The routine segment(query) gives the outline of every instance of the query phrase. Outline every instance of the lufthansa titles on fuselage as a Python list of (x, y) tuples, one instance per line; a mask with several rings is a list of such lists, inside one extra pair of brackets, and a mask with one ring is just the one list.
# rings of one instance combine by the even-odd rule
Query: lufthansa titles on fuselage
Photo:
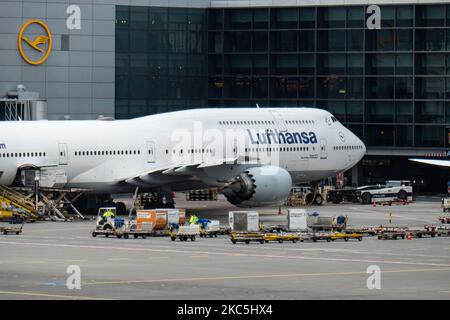
[(6, 144), (2, 143), (0, 143), (0, 149), (6, 149)]
[(311, 131), (307, 132), (304, 131), (300, 132), (280, 132), (277, 130), (266, 129), (264, 132), (260, 132), (253, 130), (247, 129), (250, 139), (251, 144), (313, 144), (317, 143), (317, 138), (315, 133)]

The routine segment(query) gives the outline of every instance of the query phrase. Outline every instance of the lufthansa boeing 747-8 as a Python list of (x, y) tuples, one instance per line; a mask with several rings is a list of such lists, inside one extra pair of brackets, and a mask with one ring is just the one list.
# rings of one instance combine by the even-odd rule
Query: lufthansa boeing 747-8
[(41, 187), (82, 188), (92, 195), (108, 195), (116, 193), (133, 193), (137, 186), (142, 191), (162, 190), (179, 191), (211, 187), (219, 187), (230, 202), (239, 207), (260, 206), (277, 203), (287, 197), (293, 184), (319, 180), (347, 170), (360, 161), (366, 150), (362, 141), (326, 111), (314, 108), (241, 108), (237, 109), (196, 109), (153, 115), (129, 120), (41, 121), (2, 122), (0, 126), (0, 185), (27, 184), (27, 172), (39, 172)]

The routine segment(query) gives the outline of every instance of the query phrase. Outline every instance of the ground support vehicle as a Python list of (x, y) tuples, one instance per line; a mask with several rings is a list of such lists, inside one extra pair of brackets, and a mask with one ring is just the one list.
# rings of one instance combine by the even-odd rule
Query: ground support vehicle
[(348, 241), (351, 239), (355, 239), (359, 241), (362, 241), (363, 237), (363, 234), (359, 233), (349, 233), (341, 232), (337, 232), (330, 235), (330, 239), (331, 241), (340, 240)]
[(217, 236), (221, 231), (220, 224), (218, 220), (200, 219), (199, 218), (200, 236), (201, 237), (217, 237)]
[(450, 197), (448, 198), (442, 198), (441, 206), (443, 210), (443, 212), (450, 212)]
[(307, 220), (307, 224), (308, 228), (312, 230), (313, 233), (320, 232), (333, 232), (337, 231), (339, 232), (346, 229), (348, 221), (348, 216), (340, 216), (336, 217), (328, 216), (322, 216), (308, 216)]
[(443, 215), (439, 217), (439, 221), (444, 224), (450, 224), (450, 215)]
[(437, 236), (442, 237), (450, 236), (450, 226), (444, 225), (440, 225), (442, 226), (437, 226)]
[(325, 240), (326, 242), (330, 242), (331, 240), (331, 233), (327, 232), (321, 232), (315, 233), (316, 232), (309, 234), (307, 240), (311, 240), (314, 242), (316, 242), (320, 240)]
[(258, 242), (262, 244), (265, 243), (265, 234), (262, 232), (232, 232), (230, 235), (230, 239), (233, 244), (235, 244), (238, 242), (243, 242), (247, 244), (248, 244), (253, 241)]
[(178, 238), (181, 241), (187, 241), (189, 238), (191, 241), (195, 241), (197, 236), (200, 235), (200, 229), (199, 225), (190, 225), (186, 226), (179, 226), (178, 228), (174, 228), (169, 231), (169, 235), (172, 241), (174, 241)]
[(0, 226), (0, 234), (4, 234), (5, 235), (10, 234), (14, 234), (18, 235), (22, 233), (24, 223), (23, 223), (19, 226), (10, 226), (6, 227)]
[(425, 225), (423, 229), (411, 230), (410, 231), (411, 235), (416, 238), (431, 237), (433, 238), (437, 236), (438, 235), (438, 231), (436, 226), (429, 226)]
[(276, 233), (289, 232), (288, 228), (287, 226), (279, 225), (272, 225), (267, 227), (263, 226), (261, 227), (262, 231), (269, 233)]
[(377, 232), (375, 227), (362, 227), (358, 228), (352, 227), (350, 227), (345, 229), (341, 232), (350, 233), (356, 233), (361, 234), (364, 236), (374, 236), (378, 233)]
[(264, 235), (264, 239), (266, 243), (271, 242), (277, 242), (281, 243), (286, 242), (291, 242), (295, 243), (301, 240), (299, 234), (295, 233), (265, 233)]
[[(95, 229), (92, 232), (92, 236), (95, 237), (101, 235), (105, 237), (114, 236), (114, 237), (127, 239), (131, 237), (138, 238), (140, 237), (144, 239), (148, 236), (164, 235), (168, 234), (167, 230), (153, 230), (150, 224), (141, 223), (138, 227), (136, 220), (126, 220), (122, 218), (115, 218), (116, 211), (116, 207), (107, 207), (105, 208), (99, 208)], [(104, 214), (110, 211), (110, 214), (106, 216)]]
[(378, 230), (378, 239), (381, 240), (397, 240), (398, 238), (405, 239), (408, 230), (406, 228), (392, 227), (380, 227)]
[(362, 204), (383, 203), (393, 203), (406, 204), (413, 200), (413, 190), (410, 182), (401, 180), (402, 181), (388, 181), (383, 185), (368, 185), (355, 188), (347, 188), (332, 190), (328, 191), (328, 200), (336, 204), (340, 203), (344, 201), (349, 202), (358, 202)]

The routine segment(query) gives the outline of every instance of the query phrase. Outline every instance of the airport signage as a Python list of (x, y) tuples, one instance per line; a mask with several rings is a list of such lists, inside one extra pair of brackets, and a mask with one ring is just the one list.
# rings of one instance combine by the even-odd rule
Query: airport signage
[[(26, 22), (21, 28), (18, 35), (18, 48), (19, 52), (22, 57), (28, 64), (35, 65), (39, 65), (45, 62), (48, 58), (51, 52), (52, 48), (52, 36), (50, 31), (47, 25), (41, 20), (34, 19)], [(25, 52), (24, 47), (24, 43), (35, 52), (40, 53), (37, 60), (32, 58)], [(27, 30), (33, 26), (37, 26), (41, 30), (41, 34), (35, 35), (26, 35)]]
[[(18, 50), (22, 58), (30, 65), (39, 65), (45, 62), (51, 53), (52, 49), (52, 41), (53, 43), (52, 35), (48, 26), (42, 21), (37, 19), (33, 19), (28, 21), (20, 28), (17, 40)], [(66, 10), (67, 17), (66, 22), (66, 26), (68, 30), (81, 30), (81, 8), (77, 5), (69, 5)], [(40, 30), (40, 33), (34, 35), (35, 30)], [(32, 51), (28, 51), (24, 48), (30, 48)], [(30, 30), (34, 31), (32, 34)]]

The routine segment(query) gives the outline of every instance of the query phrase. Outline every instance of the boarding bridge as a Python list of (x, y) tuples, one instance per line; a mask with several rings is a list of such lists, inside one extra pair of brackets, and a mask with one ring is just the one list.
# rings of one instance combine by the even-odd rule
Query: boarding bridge
[(23, 85), (19, 85), (16, 91), (11, 91), (7, 93), (6, 97), (0, 98), (0, 121), (19, 121), (40, 120), (47, 119), (47, 102), (39, 97), (39, 93), (27, 91)]

